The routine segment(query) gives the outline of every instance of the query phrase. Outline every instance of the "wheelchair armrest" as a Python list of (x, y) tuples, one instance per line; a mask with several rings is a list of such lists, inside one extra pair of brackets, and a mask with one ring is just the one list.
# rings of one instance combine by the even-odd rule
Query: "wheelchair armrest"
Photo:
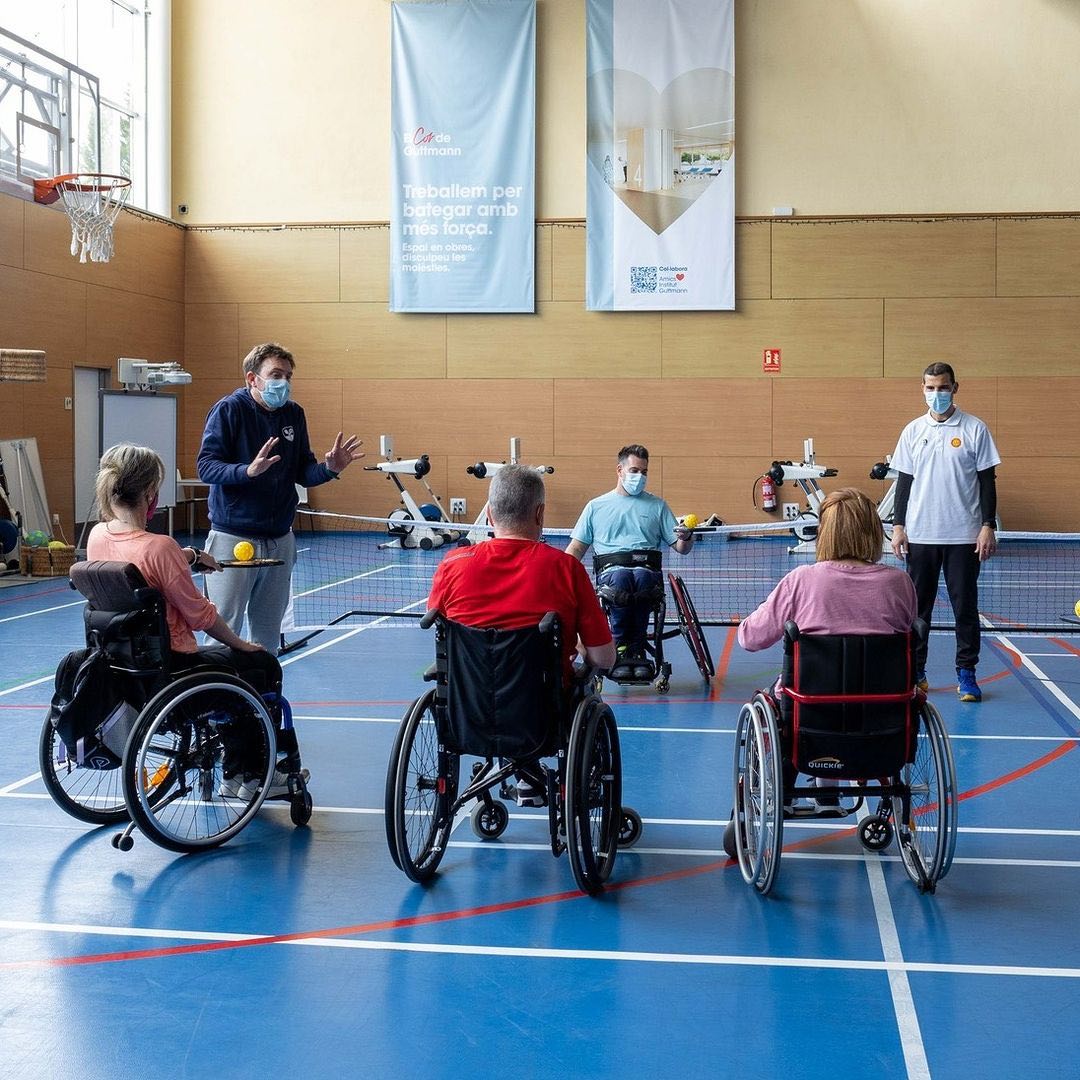
[(928, 639), (929, 629), (928, 623), (925, 620), (917, 618), (912, 625), (912, 632), (917, 642), (922, 643)]
[(539, 631), (545, 635), (551, 632), (558, 617), (557, 613), (548, 611), (542, 618), (538, 626)]
[(800, 634), (799, 628), (795, 622), (791, 620), (787, 620), (784, 624), (784, 636), (787, 641), (791, 643), (798, 641)]
[(426, 611), (420, 621), (420, 628), (426, 630), (430, 628), (440, 616), (440, 612), (435, 609)]
[(431, 664), (423, 673), (423, 681), (428, 682), (432, 682), (437, 681), (438, 675), (438, 662), (436, 661)]

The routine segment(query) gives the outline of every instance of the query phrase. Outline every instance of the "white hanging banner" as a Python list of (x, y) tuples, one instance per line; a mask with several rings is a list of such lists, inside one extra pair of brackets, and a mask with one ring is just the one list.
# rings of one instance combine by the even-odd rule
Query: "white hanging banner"
[(587, 0), (587, 307), (592, 310), (733, 310), (734, 302), (734, 0)]

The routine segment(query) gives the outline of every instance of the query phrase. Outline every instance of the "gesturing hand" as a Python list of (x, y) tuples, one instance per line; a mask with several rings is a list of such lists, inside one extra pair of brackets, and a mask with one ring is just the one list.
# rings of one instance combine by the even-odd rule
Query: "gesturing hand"
[(278, 440), (276, 437), (271, 437), (260, 449), (254, 459), (247, 467), (247, 475), (253, 478), (259, 476), (272, 466), (281, 460), (279, 455), (270, 456)]
[(332, 447), (325, 455), (326, 465), (333, 471), (340, 474), (350, 463), (365, 456), (364, 452), (359, 449), (363, 442), (355, 435), (343, 441), (343, 432), (339, 431)]

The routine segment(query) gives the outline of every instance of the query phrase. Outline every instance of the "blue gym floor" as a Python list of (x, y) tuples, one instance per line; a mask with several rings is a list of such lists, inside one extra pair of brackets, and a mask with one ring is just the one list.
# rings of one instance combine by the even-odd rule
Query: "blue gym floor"
[(644, 688), (607, 688), (622, 734), (625, 800), (645, 817), (640, 845), (618, 857), (612, 888), (597, 901), (575, 892), (568, 862), (549, 855), (544, 811), (516, 810), (502, 840), (480, 843), (463, 824), (431, 887), (414, 886), (395, 868), (386, 850), (382, 813), (386, 761), (396, 727), (431, 657), (431, 639), (410, 622), (361, 619), (343, 624), (286, 658), (286, 679), (316, 806), (309, 829), (293, 829), (285, 807), (268, 806), (241, 836), (211, 854), (175, 857), (140, 836), (127, 854), (109, 846), (112, 831), (80, 824), (53, 805), (37, 774), (37, 739), (60, 655), (82, 644), (81, 600), (59, 580), (0, 590), (0, 849), (4, 850), (0, 913), (0, 1078), (15, 1077), (365, 1077), (503, 1075), (515, 1077), (985, 1077), (1080, 1076), (1080, 933), (1080, 829), (1074, 799), (1080, 777), (1080, 638), (986, 637), (979, 671), (986, 700), (962, 706), (953, 692), (951, 636), (931, 639), (931, 693), (953, 738), (961, 805), (955, 864), (935, 896), (918, 895), (894, 854), (866, 856), (847, 824), (787, 823), (781, 872), (772, 897), (757, 897), (720, 849), (721, 834), (731, 803), (732, 731), (740, 703), (774, 677), (779, 653), (743, 654), (726, 627), (707, 631), (719, 677), (704, 687), (681, 640), (668, 643), (674, 672), (668, 697)]

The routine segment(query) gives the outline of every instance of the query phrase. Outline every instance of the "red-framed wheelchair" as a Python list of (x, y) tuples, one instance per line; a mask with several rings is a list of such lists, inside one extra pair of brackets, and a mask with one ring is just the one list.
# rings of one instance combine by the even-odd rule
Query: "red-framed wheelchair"
[[(801, 634), (794, 622), (785, 624), (784, 668), (778, 696), (763, 689), (742, 707), (737, 723), (733, 767), (735, 808), (724, 838), (725, 851), (738, 861), (743, 878), (763, 895), (774, 887), (780, 867), (785, 818), (832, 818), (859, 815), (857, 834), (864, 849), (883, 852), (895, 838), (903, 868), (920, 892), (932, 892), (951, 867), (958, 830), (955, 767), (949, 739), (940, 715), (915, 683), (914, 643), (927, 629), (921, 622), (908, 634), (858, 636)], [(811, 786), (795, 783), (800, 772), (818, 781)], [(815, 805), (798, 807), (795, 800), (811, 798)], [(872, 798), (878, 800), (872, 812), (864, 809)]]

